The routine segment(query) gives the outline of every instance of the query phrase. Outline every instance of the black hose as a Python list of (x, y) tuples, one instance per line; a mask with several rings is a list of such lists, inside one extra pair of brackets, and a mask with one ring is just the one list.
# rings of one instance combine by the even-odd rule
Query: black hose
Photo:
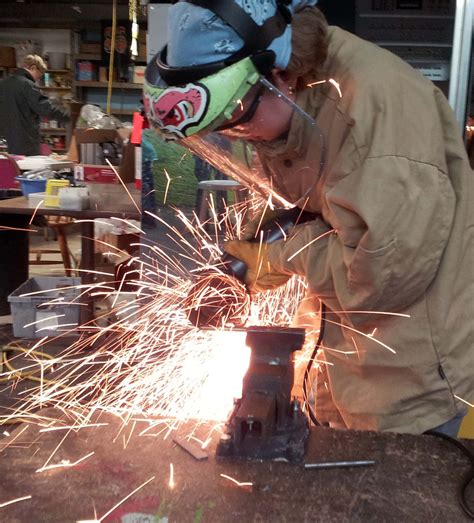
[(465, 474), (460, 487), (459, 496), (459, 500), (461, 507), (467, 516), (474, 520), (474, 508), (469, 506), (467, 502), (466, 495), (467, 488), (474, 478), (474, 456), (472, 452), (458, 440), (445, 434), (431, 430), (426, 432), (423, 434), (434, 436), (441, 438), (455, 446), (467, 456), (470, 462), (470, 470)]
[(308, 386), (310, 374), (314, 361), (323, 341), (326, 323), (326, 306), (321, 301), (320, 316), (320, 329), (318, 338), (312, 353), (305, 370), (303, 381), (303, 395), (304, 403), (308, 412), (309, 416), (311, 420), (315, 426), (321, 426), (321, 424), (318, 420), (313, 410), (310, 405), (308, 393)]

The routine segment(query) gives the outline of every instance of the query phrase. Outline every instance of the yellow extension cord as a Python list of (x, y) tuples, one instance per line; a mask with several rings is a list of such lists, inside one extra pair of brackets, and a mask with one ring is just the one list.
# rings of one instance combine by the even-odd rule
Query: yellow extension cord
[[(7, 345), (4, 345), (1, 353), (0, 366), (3, 365), (9, 372), (9, 377), (0, 377), (0, 383), (8, 382), (17, 379), (25, 379), (41, 383), (54, 383), (54, 381), (38, 377), (39, 371), (30, 371), (26, 372), (16, 368), (10, 363), (7, 353), (10, 352), (14, 352), (27, 353), (45, 359), (53, 360), (54, 357), (46, 353), (40, 351), (23, 348), (15, 342), (13, 342)], [(20, 418), (13, 418), (5, 420), (0, 419), (0, 426), (17, 424), (26, 421)]]

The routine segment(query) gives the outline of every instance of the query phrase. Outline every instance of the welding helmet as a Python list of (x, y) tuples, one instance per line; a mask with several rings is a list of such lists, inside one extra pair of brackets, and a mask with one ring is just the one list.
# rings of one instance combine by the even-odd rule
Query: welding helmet
[[(295, 6), (315, 5), (316, 0), (262, 0), (253, 2), (246, 0), (192, 0), (178, 2), (170, 8), (170, 41), (147, 66), (144, 89), (144, 104), (150, 124), (166, 139), (179, 139), (180, 143), (221, 171), (265, 197), (276, 196), (282, 203), (295, 204), (275, 193), (275, 184), (271, 174), (260, 162), (259, 141), (232, 131), (251, 121), (263, 96), (271, 91), (278, 97), (284, 96), (268, 81), (272, 68), (283, 69), (287, 66), (291, 52), (291, 18)], [(302, 118), (302, 111), (295, 111), (294, 118)]]

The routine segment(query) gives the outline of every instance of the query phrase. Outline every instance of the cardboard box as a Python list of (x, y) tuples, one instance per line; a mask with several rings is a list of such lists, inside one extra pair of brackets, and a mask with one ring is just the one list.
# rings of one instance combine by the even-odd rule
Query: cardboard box
[(15, 48), (13, 47), (0, 46), (0, 67), (12, 68), (16, 67), (16, 61)]
[(145, 71), (146, 67), (144, 66), (134, 66), (133, 71), (133, 83), (143, 84), (144, 82)]
[(82, 164), (75, 167), (75, 176), (76, 180), (84, 182), (97, 183), (120, 184), (120, 181), (117, 177), (113, 169), (108, 165), (94, 165), (82, 163), (81, 150), (85, 151), (84, 144), (98, 144), (106, 142), (114, 142), (122, 147), (122, 157), (121, 164), (114, 167), (121, 179), (125, 183), (130, 183), (134, 181), (135, 173), (135, 150), (134, 145), (130, 143), (131, 129), (119, 129), (115, 130), (97, 129), (76, 129), (71, 140), (68, 156), (69, 160)]

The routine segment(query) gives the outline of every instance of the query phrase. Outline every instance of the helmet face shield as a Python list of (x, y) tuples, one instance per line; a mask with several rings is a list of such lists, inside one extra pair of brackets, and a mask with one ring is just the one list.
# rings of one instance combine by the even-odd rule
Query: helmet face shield
[[(192, 135), (179, 143), (226, 175), (241, 183), (253, 193), (279, 207), (288, 207), (298, 206), (312, 211), (311, 198), (314, 188), (319, 179), (324, 163), (325, 147), (324, 138), (317, 126), (313, 126), (298, 113), (293, 112), (289, 134), (271, 142), (255, 141), (245, 138), (245, 133), (250, 134), (252, 130), (252, 120), (247, 124), (236, 126), (224, 131)], [(301, 164), (298, 160), (300, 156), (300, 138), (303, 130), (305, 144), (311, 142), (311, 152), (308, 163)]]
[[(319, 177), (324, 163), (325, 149), (325, 139), (316, 121), (291, 99), (271, 83), (259, 72), (251, 58), (245, 58), (216, 73), (184, 86), (168, 87), (159, 76), (157, 68), (148, 66), (144, 91), (145, 108), (151, 125), (166, 139), (178, 139), (182, 145), (226, 175), (238, 181), (255, 193), (266, 199), (272, 199), (275, 205), (290, 207), (294, 205), (304, 207)], [(309, 165), (299, 170), (287, 168), (288, 162), (301, 156), (301, 140), (303, 136), (306, 144), (314, 153)]]

